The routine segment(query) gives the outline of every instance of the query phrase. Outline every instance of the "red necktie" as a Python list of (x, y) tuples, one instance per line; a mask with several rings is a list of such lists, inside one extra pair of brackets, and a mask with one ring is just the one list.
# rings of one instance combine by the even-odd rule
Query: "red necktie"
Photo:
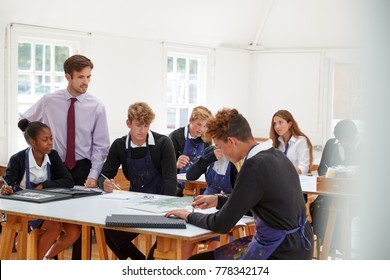
[(72, 170), (76, 164), (75, 157), (75, 118), (74, 103), (78, 100), (75, 98), (71, 98), (71, 103), (69, 107), (67, 121), (67, 141), (66, 154), (65, 163), (66, 167), (70, 170)]

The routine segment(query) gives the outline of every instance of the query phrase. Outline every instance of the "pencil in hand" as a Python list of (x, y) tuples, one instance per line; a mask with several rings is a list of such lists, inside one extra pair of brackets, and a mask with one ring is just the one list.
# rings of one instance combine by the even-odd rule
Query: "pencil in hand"
[[(195, 201), (196, 193), (196, 188), (194, 188), (193, 191), (193, 203)], [(192, 209), (192, 213), (194, 213), (194, 211), (195, 207), (193, 205)]]
[[(115, 188), (118, 190), (122, 190), (121, 189), (117, 184), (113, 183)], [(106, 179), (110, 181), (110, 179), (102, 173), (101, 172), (101, 176), (102, 176)]]

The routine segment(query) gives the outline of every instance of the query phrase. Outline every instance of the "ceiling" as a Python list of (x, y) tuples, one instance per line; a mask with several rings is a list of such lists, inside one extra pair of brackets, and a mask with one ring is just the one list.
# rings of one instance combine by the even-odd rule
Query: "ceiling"
[[(220, 46), (246, 49), (305, 48), (335, 48), (356, 46), (359, 39), (360, 12), (357, 8), (357, 0), (141, 0), (113, 0), (107, 1), (85, 0), (67, 0), (58, 5), (57, 1), (47, 0), (24, 1), (20, 0), (1, 0), (1, 8), (6, 16), (12, 22), (24, 23), (64, 28), (106, 34), (179, 43), (216, 47)], [(41, 12), (30, 12), (40, 8)]]

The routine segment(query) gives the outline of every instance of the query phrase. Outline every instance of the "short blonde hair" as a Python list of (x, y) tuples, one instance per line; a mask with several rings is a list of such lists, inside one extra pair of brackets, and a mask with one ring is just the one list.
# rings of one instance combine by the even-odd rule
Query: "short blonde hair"
[(128, 111), (128, 120), (131, 121), (136, 120), (140, 122), (142, 124), (147, 124), (147, 125), (151, 124), (155, 117), (155, 115), (153, 111), (149, 105), (147, 103), (143, 102), (136, 102), (129, 106)]
[(206, 120), (206, 121), (210, 119), (212, 116), (212, 114), (206, 107), (202, 106), (198, 106), (193, 108), (190, 118), (193, 121), (198, 120), (202, 120), (202, 121)]

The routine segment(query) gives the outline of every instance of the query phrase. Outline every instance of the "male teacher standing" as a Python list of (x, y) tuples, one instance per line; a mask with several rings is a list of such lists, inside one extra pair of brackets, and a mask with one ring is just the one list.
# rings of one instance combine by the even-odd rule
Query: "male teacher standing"
[[(72, 175), (75, 185), (84, 185), (90, 188), (97, 187), (97, 179), (100, 173), (110, 145), (108, 127), (104, 104), (98, 99), (87, 91), (90, 80), (93, 67), (91, 60), (82, 55), (73, 55), (64, 62), (64, 68), (65, 76), (68, 82), (67, 88), (45, 95), (20, 116), (31, 121), (41, 121), (48, 125), (52, 130), (53, 138), (53, 148), (58, 151), (61, 158)], [(81, 259), (81, 251), (76, 250), (78, 239), (74, 246), (72, 259)]]

